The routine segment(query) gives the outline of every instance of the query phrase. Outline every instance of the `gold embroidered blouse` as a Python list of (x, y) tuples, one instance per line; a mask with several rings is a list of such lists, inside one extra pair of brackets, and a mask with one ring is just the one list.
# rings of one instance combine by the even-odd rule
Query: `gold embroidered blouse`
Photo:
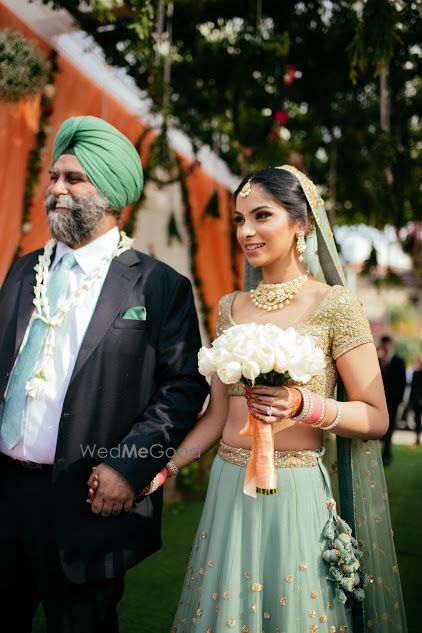
[[(325, 374), (312, 378), (305, 387), (325, 397), (331, 397), (334, 393), (337, 377), (335, 361), (344, 353), (362, 344), (373, 342), (373, 340), (368, 321), (361, 302), (352, 291), (339, 285), (332, 287), (328, 294), (311, 315), (293, 326), (300, 334), (312, 335), (316, 344), (324, 351), (326, 364)], [(219, 303), (216, 331), (217, 336), (221, 335), (225, 330), (235, 325), (232, 316), (232, 305), (236, 292), (222, 297)], [(244, 386), (241, 382), (228, 386), (228, 396), (244, 395)], [(295, 385), (294, 380), (288, 384)]]

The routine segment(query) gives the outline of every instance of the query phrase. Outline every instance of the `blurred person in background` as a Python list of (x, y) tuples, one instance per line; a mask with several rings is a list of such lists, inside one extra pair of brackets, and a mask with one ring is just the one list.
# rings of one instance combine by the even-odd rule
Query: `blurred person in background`
[(409, 400), (409, 406), (414, 412), (416, 440), (413, 446), (420, 446), (421, 423), (422, 405), (422, 356), (420, 356), (416, 363), (412, 378), (410, 395)]
[(389, 465), (392, 460), (392, 453), (391, 446), (392, 436), (396, 427), (397, 414), (398, 408), (403, 400), (404, 393), (406, 385), (406, 370), (404, 361), (400, 356), (395, 353), (393, 341), (389, 335), (382, 336), (378, 350), (378, 354), (386, 398), (389, 415), (389, 427), (387, 432), (382, 439), (384, 445), (383, 452), (383, 461), (384, 465)]

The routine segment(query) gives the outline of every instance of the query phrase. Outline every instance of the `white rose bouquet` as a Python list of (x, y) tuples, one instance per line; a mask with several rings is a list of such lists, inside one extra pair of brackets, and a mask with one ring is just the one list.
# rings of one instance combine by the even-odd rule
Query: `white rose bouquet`
[[(207, 376), (216, 373), (223, 383), (230, 384), (241, 382), (246, 385), (282, 386), (290, 380), (305, 384), (314, 376), (323, 373), (325, 366), (324, 352), (316, 345), (312, 335), (301, 335), (292, 327), (284, 330), (273, 324), (261, 324), (249, 323), (234, 326), (228, 329), (220, 336), (215, 339), (211, 348), (201, 347), (198, 356), (198, 366), (200, 374)], [(249, 413), (247, 425), (241, 430), (241, 435), (252, 435), (252, 452), (245, 478), (245, 493), (255, 497), (258, 491), (263, 494), (271, 494), (276, 492), (276, 478), (273, 459), (274, 445), (274, 425), (263, 424)]]

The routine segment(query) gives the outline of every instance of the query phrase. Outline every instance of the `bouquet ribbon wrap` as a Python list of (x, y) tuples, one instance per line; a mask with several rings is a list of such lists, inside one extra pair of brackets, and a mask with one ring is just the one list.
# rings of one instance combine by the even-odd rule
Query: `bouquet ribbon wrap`
[(277, 491), (277, 476), (274, 464), (274, 436), (282, 427), (282, 423), (268, 424), (262, 422), (249, 413), (247, 422), (240, 432), (240, 436), (248, 436), (252, 437), (252, 447), (250, 459), (247, 464), (243, 490), (246, 495), (256, 498), (257, 493), (266, 495), (275, 494)]

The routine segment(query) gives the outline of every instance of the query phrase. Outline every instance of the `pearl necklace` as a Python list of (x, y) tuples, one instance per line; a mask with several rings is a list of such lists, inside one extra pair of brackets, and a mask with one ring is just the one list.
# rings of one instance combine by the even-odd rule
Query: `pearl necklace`
[(261, 309), (269, 311), (280, 309), (289, 304), (292, 299), (298, 294), (305, 284), (308, 278), (308, 272), (304, 275), (286, 282), (275, 284), (265, 284), (261, 281), (256, 288), (250, 291), (251, 299), (255, 306)]
[(121, 238), (116, 248), (104, 256), (96, 268), (90, 273), (86, 277), (76, 290), (66, 299), (61, 300), (54, 315), (51, 314), (47, 293), (47, 284), (52, 253), (56, 240), (52, 239), (47, 242), (42, 253), (38, 258), (38, 262), (34, 268), (36, 275), (36, 283), (34, 287), (34, 296), (33, 303), (35, 307), (33, 318), (43, 321), (49, 328), (43, 346), (38, 365), (33, 376), (26, 384), (26, 393), (33, 398), (39, 398), (45, 391), (50, 358), (55, 347), (55, 330), (61, 327), (65, 318), (73, 306), (77, 304), (82, 296), (86, 294), (99, 279), (103, 277), (106, 268), (114, 258), (119, 256), (124, 252), (132, 248), (133, 239), (129, 238), (122, 230), (120, 234)]

